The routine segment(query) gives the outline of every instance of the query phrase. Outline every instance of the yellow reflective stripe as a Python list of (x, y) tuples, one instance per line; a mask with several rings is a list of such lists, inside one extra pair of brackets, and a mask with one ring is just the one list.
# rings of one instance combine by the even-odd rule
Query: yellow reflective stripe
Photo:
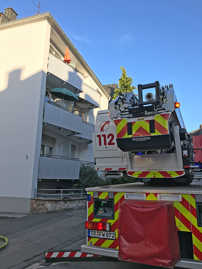
[(152, 171), (145, 177), (150, 178), (150, 177), (153, 178), (164, 178), (164, 176), (160, 173), (157, 171)]
[(108, 192), (102, 192), (99, 196), (100, 199), (104, 199), (108, 196)]
[(115, 193), (114, 200), (114, 205), (116, 205), (122, 197), (123, 195), (124, 197), (124, 193), (117, 193), (116, 195)]
[(139, 176), (142, 172), (143, 171), (139, 171), (135, 172), (131, 175), (134, 177), (139, 177)]
[(155, 128), (155, 132), (150, 134), (152, 135), (150, 136), (161, 135), (161, 133), (157, 130)]
[(114, 241), (115, 240), (110, 240), (108, 239), (104, 241), (99, 247), (108, 248)]
[(178, 177), (179, 175), (174, 171), (167, 171), (168, 175), (169, 173), (171, 177)]
[(196, 208), (196, 203), (194, 197), (191, 196), (193, 195), (183, 195), (183, 197), (188, 203), (192, 205), (193, 208)]
[(133, 135), (137, 132), (140, 127), (141, 127), (147, 131), (149, 134), (150, 132), (149, 123), (145, 121), (136, 121), (138, 122), (134, 122), (132, 127), (132, 131)]
[(155, 114), (154, 120), (156, 121), (162, 126), (166, 129), (168, 130), (168, 120), (167, 120), (164, 118), (159, 114), (157, 114), (156, 116)]
[(93, 213), (94, 205), (92, 204), (88, 209), (88, 216), (89, 216)]
[(176, 206), (176, 207), (182, 215), (183, 215), (190, 221), (193, 226), (195, 226), (195, 227), (198, 231), (197, 223), (197, 219), (184, 207), (181, 203), (177, 203)]
[(147, 195), (146, 200), (158, 200), (158, 199), (153, 193), (149, 193), (151, 194)]
[(180, 232), (181, 231), (190, 232), (190, 231), (176, 216), (175, 219), (176, 225)]
[[(88, 218), (91, 214), (92, 212), (93, 214), (94, 204), (93, 202), (90, 207), (88, 209)], [(88, 192), (87, 194), (91, 196), (91, 200), (93, 196), (93, 192)]]
[(146, 175), (145, 178), (150, 178), (150, 173)]
[[(145, 176), (143, 177), (146, 178), (165, 178), (164, 175), (161, 174), (161, 171), (134, 171), (133, 174), (127, 174), (130, 176), (137, 178), (139, 178), (140, 174), (144, 172), (150, 172)], [(177, 174), (177, 172), (175, 171), (164, 171), (167, 172), (171, 177), (172, 178), (180, 177), (182, 175)]]
[(120, 210), (119, 209), (115, 212), (114, 217), (114, 222), (118, 220)]
[(116, 128), (116, 133), (119, 134), (120, 132), (124, 127), (127, 123), (127, 120), (126, 119), (122, 119), (119, 123)]
[(198, 260), (199, 261), (200, 260), (196, 255), (195, 253), (194, 256), (194, 260)]
[(92, 245), (96, 245), (94, 244), (100, 239), (98, 238), (92, 238), (88, 241), (88, 245), (90, 245), (90, 242)]
[(192, 232), (193, 243), (202, 253), (202, 243)]

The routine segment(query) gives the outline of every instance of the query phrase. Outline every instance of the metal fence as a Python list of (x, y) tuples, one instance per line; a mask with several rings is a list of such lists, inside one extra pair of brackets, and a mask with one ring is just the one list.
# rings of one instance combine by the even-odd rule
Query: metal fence
[(81, 189), (39, 189), (37, 193), (37, 198), (60, 200), (71, 199), (85, 199), (87, 194), (86, 194), (85, 190), (80, 188)]

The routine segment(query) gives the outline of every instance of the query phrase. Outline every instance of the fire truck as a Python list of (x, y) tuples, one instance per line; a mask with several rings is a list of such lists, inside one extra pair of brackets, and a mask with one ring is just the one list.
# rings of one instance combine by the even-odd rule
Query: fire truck
[(177, 100), (174, 92), (173, 85), (161, 87), (158, 82), (142, 85), (138, 85), (138, 97), (132, 93), (122, 94), (109, 103), (109, 110), (102, 111), (98, 112), (96, 127), (95, 156), (97, 169), (104, 172), (108, 175), (123, 172), (137, 180), (144, 181), (169, 181), (188, 185), (192, 182), (194, 161), (193, 160), (193, 152), (191, 139), (185, 128), (184, 122), (180, 110), (180, 104)]
[(95, 156), (97, 170), (108, 176), (116, 176), (122, 174), (133, 179), (134, 183), (100, 186), (87, 189), (87, 215), (85, 224), (86, 232), (86, 243), (80, 247), (83, 252), (58, 252), (50, 251), (45, 254), (45, 260), (78, 257), (91, 257), (95, 255), (114, 258), (123, 261), (169, 268), (176, 267), (202, 269), (202, 185), (192, 183), (194, 174), (201, 169), (200, 164), (193, 163), (193, 151), (191, 139), (185, 128), (180, 111), (180, 105), (175, 96), (174, 90), (172, 85), (161, 87), (158, 81), (150, 84), (138, 85), (138, 96), (132, 93), (120, 94), (117, 98), (110, 101), (108, 110), (98, 112), (95, 135)]
[(114, 100), (110, 101), (108, 110), (98, 112), (95, 137), (95, 154), (97, 170), (107, 175), (114, 176), (122, 173), (134, 179), (134, 183), (87, 188), (88, 197), (86, 227), (86, 244), (81, 247), (83, 252), (117, 258), (121, 260), (150, 265), (166, 267), (202, 268), (202, 185), (191, 184), (196, 166), (193, 160), (193, 152), (191, 139), (185, 128), (180, 111), (180, 105), (175, 96), (173, 85), (161, 87), (158, 81), (150, 84), (138, 85), (138, 95), (128, 93), (120, 95)]

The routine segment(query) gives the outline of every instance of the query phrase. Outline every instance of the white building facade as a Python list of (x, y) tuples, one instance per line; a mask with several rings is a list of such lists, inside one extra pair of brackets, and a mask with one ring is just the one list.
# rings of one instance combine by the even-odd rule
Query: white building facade
[[(1, 116), (0, 153), (1, 157), (0, 168), (1, 173), (0, 182), (0, 212), (28, 213), (30, 209), (30, 200), (36, 196), (38, 181), (71, 180), (78, 179), (80, 164), (85, 163), (94, 163), (93, 148), (93, 139), (95, 118), (98, 110), (107, 108), (108, 102), (108, 95), (93, 72), (65, 34), (50, 14), (46, 13), (23, 19), (7, 21), (0, 25), (0, 110)], [(67, 51), (71, 63), (64, 63), (64, 56)], [(54, 89), (60, 92), (55, 93)], [(0, 13), (0, 23), (2, 18)]]

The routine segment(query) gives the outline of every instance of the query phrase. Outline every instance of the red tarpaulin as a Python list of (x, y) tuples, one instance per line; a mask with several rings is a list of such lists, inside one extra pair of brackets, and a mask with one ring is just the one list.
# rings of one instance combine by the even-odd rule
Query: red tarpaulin
[(175, 223), (174, 210), (172, 203), (168, 202), (126, 200), (121, 204), (120, 217), (119, 254), (119, 258), (122, 260), (156, 266), (173, 267), (180, 257), (179, 245), (177, 231)]
[[(197, 135), (199, 136), (193, 136), (193, 147), (197, 149), (193, 152), (195, 153), (194, 156), (194, 161), (197, 162), (202, 162), (202, 135)], [(200, 149), (201, 147), (201, 151)]]

